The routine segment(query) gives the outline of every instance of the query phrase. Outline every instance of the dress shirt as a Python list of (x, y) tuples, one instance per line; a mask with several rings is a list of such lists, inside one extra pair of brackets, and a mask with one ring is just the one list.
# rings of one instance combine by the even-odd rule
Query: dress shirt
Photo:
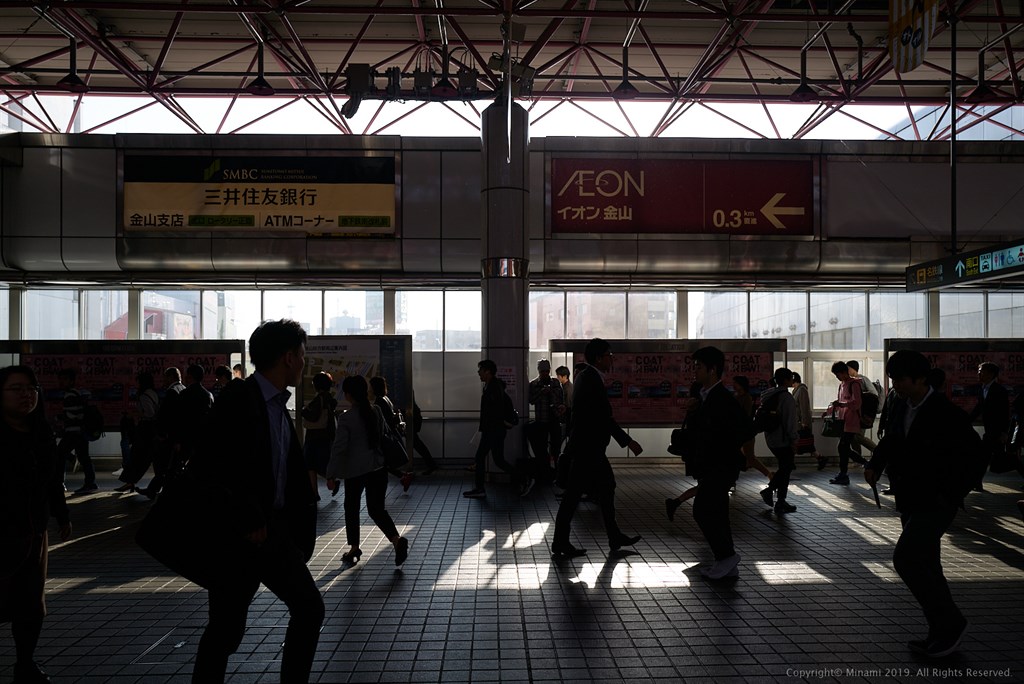
[(276, 486), (275, 490), (274, 509), (279, 510), (284, 507), (285, 491), (287, 480), (287, 469), (286, 465), (290, 444), (291, 435), (288, 424), (287, 400), (292, 396), (289, 390), (279, 390), (257, 370), (254, 374), (260, 388), (267, 407), (271, 437), (272, 463)]
[(929, 388), (928, 392), (922, 400), (916, 406), (908, 399), (906, 403), (907, 407), (906, 413), (904, 419), (904, 435), (908, 434), (916, 414), (920, 408), (934, 392), (934, 388)]

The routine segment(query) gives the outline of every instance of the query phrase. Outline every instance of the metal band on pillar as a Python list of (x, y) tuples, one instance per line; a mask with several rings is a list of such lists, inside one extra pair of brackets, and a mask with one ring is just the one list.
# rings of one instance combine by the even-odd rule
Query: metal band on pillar
[(493, 257), (482, 259), (481, 263), (482, 267), (482, 278), (512, 278), (525, 279), (528, 275), (529, 259), (509, 257)]

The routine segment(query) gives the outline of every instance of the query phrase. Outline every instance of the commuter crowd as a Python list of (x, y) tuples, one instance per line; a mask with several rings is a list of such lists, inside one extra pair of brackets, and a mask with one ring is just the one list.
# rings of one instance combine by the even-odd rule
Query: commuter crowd
[[(408, 491), (413, 478), (403, 444), (409, 426), (391, 401), (384, 378), (345, 377), (338, 388), (327, 371), (312, 376), (313, 397), (298, 409), (305, 437), (301, 442), (287, 405), (304, 374), (306, 333), (296, 321), (282, 320), (262, 323), (248, 341), (255, 374), (219, 365), (210, 391), (203, 386), (203, 366), (164, 370), (162, 398), (151, 372), (138, 374), (134, 413), (122, 416), (121, 493), (138, 493), (155, 502), (138, 534), (141, 548), (208, 591), (208, 621), (198, 648), (192, 681), (221, 682), (245, 632), (248, 608), (262, 583), (286, 605), (290, 614), (281, 664), (281, 681), (308, 682), (325, 612), (323, 598), (307, 566), (314, 549), (321, 477), (333, 497), (343, 490), (347, 549), (340, 557), (347, 566), (361, 562), (360, 513), (364, 496), (368, 515), (392, 546), (396, 567), (409, 558), (411, 543), (384, 505), (390, 474)], [(862, 464), (864, 480), (874, 488), (885, 473), (903, 528), (893, 553), (894, 567), (924, 612), (928, 632), (907, 648), (928, 657), (943, 657), (957, 650), (968, 626), (952, 596), (941, 567), (940, 542), (970, 490), (982, 488), (982, 476), (1021, 448), (1022, 394), (1011, 408), (994, 363), (979, 366), (982, 394), (972, 415), (953, 405), (943, 390), (944, 377), (917, 351), (897, 351), (885, 364), (891, 388), (887, 396), (850, 361), (831, 366), (840, 387), (825, 417), (825, 433), (838, 438), (838, 472), (829, 483), (850, 485), (850, 462)], [(615, 421), (605, 382), (615, 354), (607, 341), (595, 338), (586, 344), (583, 361), (571, 369), (541, 360), (527, 390), (534, 417), (522, 426), (532, 455), (507, 458), (504, 442), (521, 421), (492, 360), (478, 362), (482, 387), (472, 486), (464, 497), (486, 499), (488, 456), (525, 497), (540, 483), (552, 483), (559, 499), (549, 550), (557, 563), (588, 554), (572, 542), (572, 518), (583, 500), (599, 509), (611, 554), (627, 553), (643, 539), (620, 528), (615, 505), (616, 477), (607, 453), (611, 441), (639, 456), (644, 448)], [(680, 457), (695, 485), (664, 502), (670, 521), (686, 500), (714, 559), (699, 569), (709, 582), (737, 581), (742, 563), (730, 526), (730, 499), (742, 471), (753, 469), (767, 480), (759, 496), (776, 516), (793, 515), (799, 507), (788, 496), (796, 454), (812, 454), (822, 471), (830, 461), (816, 450), (807, 387), (788, 367), (775, 369), (771, 384), (755, 396), (747, 376), (733, 376), (728, 389), (724, 352), (710, 345), (692, 353), (693, 382), (682, 403), (683, 416), (667, 450)], [(62, 541), (73, 534), (64, 485), (66, 469), (77, 460), (84, 472), (84, 484), (73, 493), (82, 496), (98, 490), (88, 448), (96, 430), (87, 394), (76, 389), (73, 369), (58, 374), (63, 401), (55, 429), (44, 417), (39, 384), (31, 367), (0, 368), (3, 407), (0, 441), (8, 455), (1, 496), (4, 559), (0, 564), (0, 619), (10, 621), (16, 648), (15, 682), (49, 682), (33, 657), (44, 619), (49, 517), (56, 517)], [(421, 438), (422, 414), (414, 403), (411, 441), (430, 474), (438, 466)], [(760, 432), (776, 464), (774, 472), (755, 455), (754, 438)], [(864, 434), (879, 420), (877, 444)], [(145, 487), (138, 486), (151, 467), (154, 475)], [(973, 421), (983, 423), (983, 437), (974, 430)]]

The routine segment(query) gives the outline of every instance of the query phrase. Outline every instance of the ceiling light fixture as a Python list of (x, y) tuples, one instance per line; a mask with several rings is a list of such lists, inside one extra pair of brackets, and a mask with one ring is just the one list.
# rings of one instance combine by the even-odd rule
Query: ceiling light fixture
[(272, 96), (276, 93), (274, 89), (265, 78), (264, 63), (264, 44), (261, 40), (257, 45), (257, 59), (258, 75), (246, 86), (245, 91), (249, 94), (263, 97), (268, 96)]
[(819, 99), (819, 95), (807, 82), (806, 67), (806, 59), (807, 51), (802, 49), (800, 56), (800, 83), (794, 92), (789, 97), (789, 101), (797, 103), (805, 103), (815, 101)]
[(75, 38), (70, 38), (69, 65), (69, 73), (55, 83), (56, 86), (69, 92), (83, 94), (89, 92), (89, 87), (77, 74), (77, 42)]
[(617, 99), (635, 99), (639, 94), (639, 90), (628, 80), (628, 47), (623, 45), (622, 72), (623, 77), (621, 82), (612, 92), (613, 97)]

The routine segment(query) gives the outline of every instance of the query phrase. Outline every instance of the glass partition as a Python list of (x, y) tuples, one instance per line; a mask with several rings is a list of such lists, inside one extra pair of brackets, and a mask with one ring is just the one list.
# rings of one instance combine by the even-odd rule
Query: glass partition
[(866, 349), (866, 293), (861, 292), (810, 293), (810, 320), (811, 350), (851, 350), (861, 351)]
[(142, 338), (166, 340), (198, 339), (200, 335), (200, 292), (181, 290), (154, 290), (142, 292)]
[(264, 320), (290, 319), (298, 321), (306, 332), (310, 335), (323, 335), (323, 321), (322, 290), (286, 290), (284, 291), (264, 291)]
[(444, 291), (412, 291), (396, 291), (395, 316), (395, 334), (412, 335), (414, 351), (443, 351)]
[(677, 296), (675, 292), (629, 292), (628, 297), (628, 315), (627, 338), (634, 339), (676, 339), (677, 319)]
[(203, 339), (239, 339), (248, 340), (253, 331), (262, 321), (262, 295), (261, 291), (223, 290), (208, 290), (203, 292)]
[(740, 339), (748, 337), (748, 298), (746, 292), (689, 292), (688, 297), (689, 333), (690, 339)]
[(445, 351), (481, 351), (482, 335), (482, 316), (481, 291), (446, 291), (445, 296), (444, 315)]
[(962, 293), (940, 292), (939, 297), (939, 337), (944, 338), (985, 338), (984, 293)]
[(22, 339), (31, 340), (79, 340), (79, 290), (29, 290), (24, 293), (22, 305), (22, 318), (23, 330)]
[(988, 337), (995, 338), (1024, 338), (1024, 293), (989, 293), (988, 298)]
[(531, 350), (547, 352), (549, 339), (566, 339), (565, 320), (565, 292), (530, 291), (528, 316), (529, 336), (529, 346)]
[(8, 288), (2, 287), (0, 290), (0, 339), (5, 340), (10, 339), (9, 321), (10, 317), (9, 298), (10, 293)]
[(128, 328), (128, 290), (86, 290), (81, 292), (83, 301), (82, 312), (83, 321), (82, 330), (82, 339), (100, 340), (122, 340), (131, 338)]
[(336, 290), (324, 291), (325, 335), (380, 335), (384, 333), (384, 296), (382, 291)]
[(871, 293), (869, 297), (870, 307), (870, 350), (882, 351), (884, 347), (884, 340), (888, 338), (927, 338), (927, 295), (923, 293)]
[(807, 297), (805, 293), (763, 292), (752, 292), (750, 296), (750, 338), (785, 338), (787, 342), (787, 350), (807, 350)]
[(596, 337), (611, 339), (621, 339), (625, 337), (626, 331), (625, 309), (626, 305), (625, 293), (570, 292), (566, 292), (566, 339), (590, 339)]

